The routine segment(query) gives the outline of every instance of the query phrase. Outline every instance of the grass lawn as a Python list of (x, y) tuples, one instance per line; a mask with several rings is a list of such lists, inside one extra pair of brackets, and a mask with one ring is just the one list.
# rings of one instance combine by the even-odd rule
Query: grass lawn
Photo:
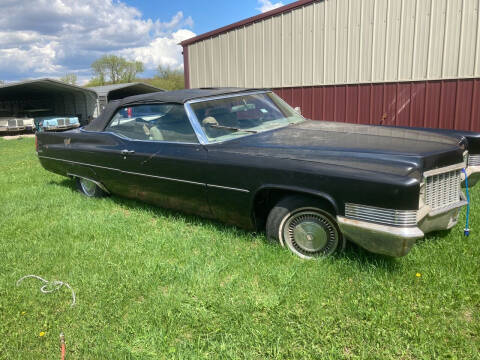
[[(0, 141), (0, 359), (59, 359), (59, 332), (65, 332), (68, 359), (245, 359), (431, 359), (435, 358), (480, 359), (480, 204), (480, 185), (472, 193), (471, 234), (468, 239), (463, 236), (465, 213), (452, 231), (433, 234), (415, 246), (407, 257), (396, 259), (371, 254), (351, 245), (343, 254), (317, 261), (303, 261), (278, 246), (268, 244), (263, 234), (252, 234), (229, 226), (119, 198), (89, 199), (76, 192), (73, 181), (44, 171), (36, 158), (33, 139)], [(77, 306), (70, 308), (71, 295), (66, 287), (52, 294), (41, 294), (39, 280), (27, 279), (18, 288), (15, 281), (27, 274), (35, 274), (47, 279), (67, 281), (76, 291)]]

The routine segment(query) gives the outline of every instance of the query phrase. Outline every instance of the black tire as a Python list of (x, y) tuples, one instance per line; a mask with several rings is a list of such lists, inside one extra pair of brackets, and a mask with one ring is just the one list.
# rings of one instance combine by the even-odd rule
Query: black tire
[(82, 193), (84, 195), (88, 197), (92, 197), (97, 198), (103, 197), (107, 195), (105, 191), (101, 189), (98, 185), (90, 180), (83, 178), (79, 178), (77, 177), (75, 178), (78, 191)]
[(313, 197), (299, 195), (287, 196), (281, 200), (273, 207), (268, 216), (266, 226), (266, 234), (268, 238), (279, 243), (301, 258), (310, 259), (331, 255), (338, 250), (343, 250), (345, 246), (345, 240), (339, 228), (332, 210), (328, 203)]

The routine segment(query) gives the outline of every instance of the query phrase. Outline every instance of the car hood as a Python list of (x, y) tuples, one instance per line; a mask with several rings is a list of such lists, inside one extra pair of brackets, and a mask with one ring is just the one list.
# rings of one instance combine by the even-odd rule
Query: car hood
[(476, 132), (461, 130), (440, 129), (434, 128), (409, 128), (411, 129), (419, 131), (440, 134), (450, 136), (455, 136), (459, 138), (459, 139), (463, 139), (467, 141), (468, 147), (467, 148), (470, 154), (480, 154), (480, 133)]
[(307, 120), (301, 123), (225, 142), (221, 145), (222, 151), (260, 156), (299, 160), (349, 167), (369, 171), (380, 172), (398, 175), (408, 175), (413, 172), (420, 174), (424, 171), (459, 163), (463, 161), (464, 146), (460, 137), (398, 128)]

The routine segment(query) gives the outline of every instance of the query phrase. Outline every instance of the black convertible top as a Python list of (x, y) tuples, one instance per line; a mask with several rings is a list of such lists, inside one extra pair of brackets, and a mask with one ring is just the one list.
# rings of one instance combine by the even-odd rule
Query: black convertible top
[(177, 103), (182, 104), (190, 100), (201, 98), (233, 94), (242, 92), (257, 91), (260, 89), (234, 88), (200, 88), (198, 89), (189, 89), (151, 93), (132, 96), (119, 100), (109, 102), (100, 115), (89, 124), (84, 127), (85, 130), (94, 131), (102, 131), (106, 126), (118, 108), (134, 105), (153, 103)]

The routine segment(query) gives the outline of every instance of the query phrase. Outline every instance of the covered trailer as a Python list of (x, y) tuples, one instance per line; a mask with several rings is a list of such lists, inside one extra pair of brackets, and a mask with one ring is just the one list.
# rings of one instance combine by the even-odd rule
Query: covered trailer
[(162, 89), (145, 83), (136, 82), (132, 83), (126, 83), (106, 85), (93, 87), (88, 88), (95, 91), (98, 97), (97, 107), (95, 113), (95, 117), (98, 116), (108, 103), (113, 100), (118, 100), (130, 96), (150, 93), (164, 91), (166, 91)]

